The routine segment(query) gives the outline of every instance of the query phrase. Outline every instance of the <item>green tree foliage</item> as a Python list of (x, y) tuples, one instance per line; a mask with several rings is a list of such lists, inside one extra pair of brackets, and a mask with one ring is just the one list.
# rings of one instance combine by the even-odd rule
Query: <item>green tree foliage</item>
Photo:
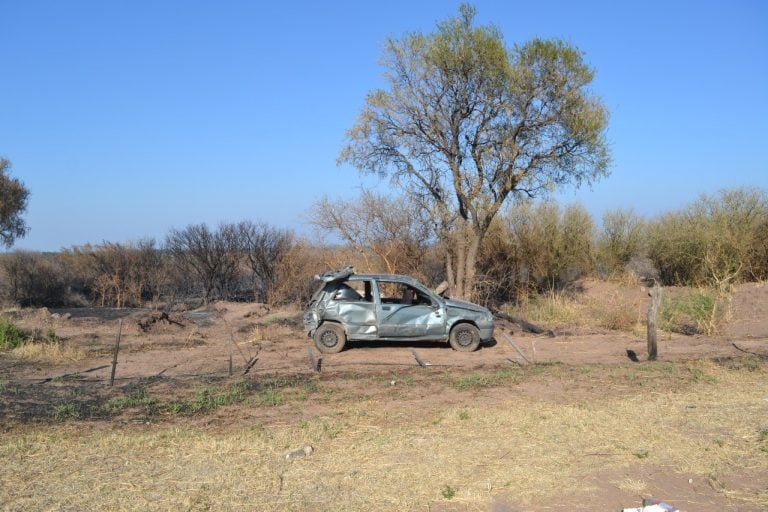
[(474, 7), (462, 5), (458, 16), (439, 23), (434, 34), (413, 33), (386, 42), (382, 63), (386, 70), (387, 89), (371, 91), (356, 124), (347, 132), (348, 140), (338, 159), (366, 172), (388, 177), (426, 207), (437, 229), (437, 235), (446, 248), (446, 272), (453, 295), (468, 297), (474, 293), (477, 255), (482, 240), (498, 212), (510, 196), (533, 196), (545, 194), (557, 185), (588, 183), (607, 174), (609, 156), (604, 137), (608, 114), (602, 102), (587, 90), (595, 72), (584, 63), (580, 50), (560, 40), (535, 39), (508, 49), (497, 28), (473, 26)]
[(28, 228), (22, 216), (27, 206), (29, 191), (19, 179), (10, 177), (11, 162), (7, 159), (0, 157), (0, 242), (7, 247), (11, 247), (16, 239), (26, 235)]

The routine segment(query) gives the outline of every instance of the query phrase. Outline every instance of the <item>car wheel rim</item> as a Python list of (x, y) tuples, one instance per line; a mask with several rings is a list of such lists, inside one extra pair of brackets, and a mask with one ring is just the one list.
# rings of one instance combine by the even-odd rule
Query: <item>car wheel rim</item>
[(468, 330), (462, 330), (457, 333), (457, 340), (460, 346), (468, 346), (472, 343), (473, 339), (472, 333)]
[(334, 347), (338, 342), (338, 338), (335, 333), (331, 331), (328, 331), (323, 333), (320, 340), (323, 345), (327, 347)]

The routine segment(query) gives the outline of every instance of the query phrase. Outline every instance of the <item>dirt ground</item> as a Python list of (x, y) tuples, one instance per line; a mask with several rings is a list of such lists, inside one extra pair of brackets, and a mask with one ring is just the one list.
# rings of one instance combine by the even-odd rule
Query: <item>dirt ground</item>
[[(0, 363), (0, 376), (9, 379), (48, 379), (111, 364), (118, 328), (118, 320), (122, 320), (117, 379), (126, 380), (156, 376), (177, 377), (228, 372), (230, 341), (232, 346), (234, 372), (240, 372), (256, 357), (251, 373), (292, 374), (313, 369), (309, 349), (315, 358), (320, 355), (301, 331), (301, 311), (294, 309), (271, 310), (262, 304), (220, 303), (193, 310), (170, 314), (168, 318), (151, 318), (160, 316), (151, 310), (92, 308), (61, 310), (26, 310), (6, 313), (22, 327), (44, 333), (51, 329), (67, 345), (82, 350), (86, 356), (83, 360), (29, 364), (4, 358)], [(324, 376), (342, 372), (369, 372), (418, 366), (415, 355), (428, 366), (466, 370), (533, 363), (594, 364), (617, 364), (646, 359), (647, 349), (644, 333), (628, 333), (587, 326), (554, 327), (555, 337), (526, 333), (516, 325), (497, 320), (496, 340), (473, 353), (457, 353), (444, 343), (422, 343), (364, 342), (350, 343), (343, 353), (322, 356), (320, 368)], [(768, 341), (768, 284), (750, 283), (740, 286), (733, 295), (731, 319), (715, 337), (659, 333), (659, 361), (681, 361), (690, 359), (741, 356), (745, 352), (764, 352)], [(637, 302), (643, 311), (647, 307), (647, 289), (642, 287), (621, 287), (608, 283), (592, 284), (584, 290), (596, 300), (615, 300), (618, 293)], [(81, 374), (83, 378), (104, 381), (109, 379), (111, 366)]]
[[(13, 397), (0, 393), (0, 424), (5, 431), (50, 417), (51, 404), (66, 393), (105, 400), (140, 383), (152, 384), (154, 392), (172, 395), (203, 383), (227, 381), (231, 356), (233, 376), (242, 376), (245, 372), (254, 379), (315, 379), (336, 387), (336, 399), (269, 409), (240, 407), (236, 412), (219, 410), (203, 417), (167, 419), (217, 428), (234, 428), (257, 421), (261, 424), (295, 422), (326, 414), (345, 400), (361, 401), (374, 400), (394, 410), (432, 410), (466, 404), (466, 395), (445, 384), (446, 379), (511, 368), (547, 367), (557, 363), (573, 369), (585, 365), (603, 372), (645, 363), (647, 345), (641, 333), (620, 332), (589, 326), (556, 326), (553, 337), (523, 332), (517, 325), (498, 321), (495, 341), (470, 354), (454, 352), (446, 343), (352, 343), (341, 353), (321, 356), (301, 331), (301, 311), (294, 309), (270, 309), (261, 304), (217, 303), (197, 309), (173, 312), (166, 316), (148, 309), (121, 309), (87, 308), (64, 310), (17, 310), (4, 313), (25, 329), (38, 331), (41, 337), (53, 332), (62, 344), (74, 349), (79, 356), (49, 361), (0, 355), (0, 384), (17, 389)], [(487, 504), (487, 511), (570, 510), (575, 502), (580, 510), (611, 510), (640, 505), (628, 482), (642, 481), (656, 493), (688, 505), (684, 510), (761, 510), (736, 504), (710, 482), (695, 481), (657, 466), (627, 467), (623, 475), (593, 473), (594, 490), (591, 494), (563, 495), (534, 507), (522, 506), (501, 494)], [(732, 296), (730, 319), (715, 337), (660, 333), (659, 360), (663, 362), (740, 358), (750, 355), (768, 356), (768, 284), (752, 283), (740, 286)], [(631, 386), (604, 389), (598, 379), (565, 378), (526, 379), (514, 392), (533, 400), (573, 402), (599, 396), (632, 394)], [(598, 303), (618, 298), (635, 300), (641, 312), (647, 307), (647, 288), (590, 283), (583, 291)], [(472, 396), (472, 404), (503, 404), (507, 390), (493, 388)], [(358, 384), (384, 379), (396, 388), (402, 380), (419, 383), (399, 392), (394, 402), (390, 391)], [(751, 475), (747, 467), (737, 475), (745, 485), (768, 491), (768, 475)], [(118, 329), (120, 340), (115, 388), (107, 388)], [(429, 510), (476, 510), (461, 503), (442, 502), (430, 504)], [(111, 421), (128, 426), (145, 420), (128, 415)]]

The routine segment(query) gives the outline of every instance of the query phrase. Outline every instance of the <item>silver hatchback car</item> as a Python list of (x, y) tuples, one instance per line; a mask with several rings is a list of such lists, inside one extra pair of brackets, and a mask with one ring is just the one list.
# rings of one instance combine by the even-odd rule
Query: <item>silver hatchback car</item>
[(457, 351), (470, 352), (493, 338), (494, 322), (491, 312), (482, 306), (468, 302), (443, 298), (409, 276), (382, 274), (355, 274), (351, 267), (340, 271), (326, 273), (315, 278), (323, 282), (314, 294), (303, 318), (305, 329), (320, 351), (326, 353), (337, 353), (343, 349), (347, 341), (370, 340), (413, 341), (446, 341)]

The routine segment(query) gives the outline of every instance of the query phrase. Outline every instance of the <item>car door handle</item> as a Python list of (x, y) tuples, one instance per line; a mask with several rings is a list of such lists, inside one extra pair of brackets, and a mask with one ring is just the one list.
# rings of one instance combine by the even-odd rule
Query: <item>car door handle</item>
[(390, 306), (382, 306), (382, 310), (389, 311), (391, 309)]

